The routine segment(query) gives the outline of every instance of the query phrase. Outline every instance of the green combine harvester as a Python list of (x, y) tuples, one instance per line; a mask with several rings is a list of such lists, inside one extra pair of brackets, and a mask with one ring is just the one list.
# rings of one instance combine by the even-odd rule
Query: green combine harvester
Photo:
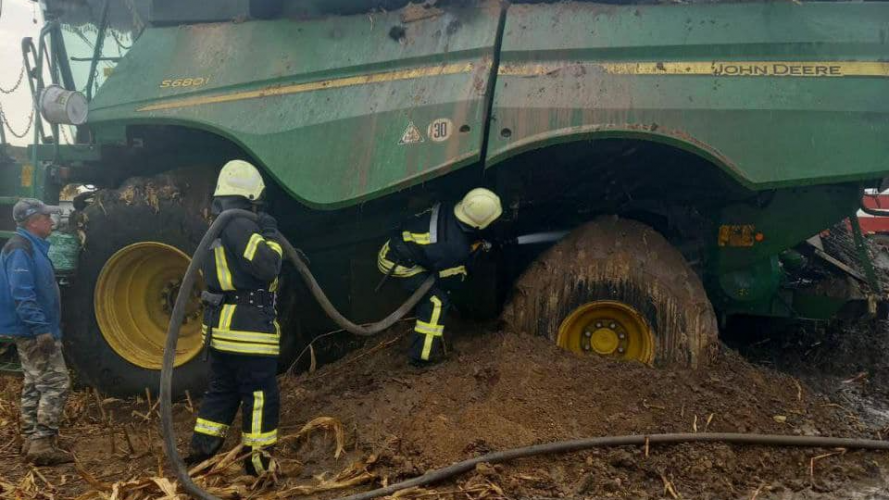
[[(267, 206), (286, 236), (306, 253), (320, 283), (339, 309), (356, 322), (378, 320), (404, 299), (392, 284), (377, 294), (376, 251), (401, 218), (482, 185), (499, 192), (506, 212), (491, 237), (521, 242), (484, 257), (456, 303), (465, 317), (502, 319), (509, 330), (547, 336), (568, 350), (665, 366), (705, 367), (717, 347), (720, 327), (739, 317), (819, 319), (883, 316), (884, 295), (856, 223), (864, 188), (878, 188), (889, 170), (889, 6), (884, 2), (639, 3), (357, 0), (221, 0), (210, 2), (171, 0), (46, 0), (46, 23), (39, 38), (22, 42), (30, 85), (40, 108), (28, 161), (0, 161), (0, 239), (14, 230), (10, 210), (20, 196), (72, 203), (66, 229), (54, 238), (63, 288), (67, 355), (83, 380), (113, 394), (129, 394), (157, 386), (166, 327), (183, 272), (208, 223), (209, 202), (218, 169), (229, 159), (244, 158), (261, 167), (270, 185)], [(317, 336), (335, 329), (292, 270), (285, 270), (281, 303), (287, 361)], [(200, 302), (195, 295), (178, 345), (176, 391), (202, 386), (206, 366), (201, 359)], [(814, 236), (850, 217), (853, 261), (830, 255)], [(344, 333), (315, 346), (321, 359), (332, 359), (358, 344)]]

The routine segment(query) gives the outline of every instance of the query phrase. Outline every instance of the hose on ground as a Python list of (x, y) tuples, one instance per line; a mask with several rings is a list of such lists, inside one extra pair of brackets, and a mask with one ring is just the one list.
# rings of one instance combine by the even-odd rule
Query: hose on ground
[[(472, 470), (480, 463), (494, 464), (538, 455), (579, 451), (595, 447), (634, 446), (699, 442), (717, 442), (746, 445), (889, 450), (889, 442), (868, 439), (724, 433), (670, 434), (608, 436), (548, 443), (491, 453), (454, 464), (390, 486), (340, 498), (336, 500), (367, 500), (391, 494), (404, 489), (428, 485)], [(224, 226), (232, 217), (243, 216), (255, 219), (255, 213), (243, 210), (228, 210), (219, 215), (202, 239), (185, 274), (172, 314), (165, 345), (160, 383), (161, 421), (167, 457), (180, 483), (189, 494), (202, 500), (221, 500), (202, 489), (192, 480), (177, 448), (172, 415), (171, 387), (176, 346), (188, 299), (194, 286), (200, 267), (210, 245)], [(392, 325), (412, 308), (433, 283), (435, 278), (430, 278), (405, 304), (382, 321), (368, 327), (356, 325), (345, 318), (331, 304), (293, 246), (282, 236), (282, 245), (287, 257), (297, 268), (314, 296), (328, 315), (344, 329), (358, 335), (371, 335)]]
[(856, 439), (820, 437), (748, 434), (729, 433), (679, 433), (669, 434), (611, 436), (590, 438), (548, 443), (491, 453), (463, 461), (390, 486), (335, 499), (337, 500), (367, 500), (389, 495), (401, 490), (428, 485), (473, 470), (480, 463), (495, 464), (517, 459), (546, 454), (573, 452), (598, 447), (607, 447), (654, 444), (672, 444), (698, 442), (715, 442), (751, 445), (794, 447), (840, 448), (853, 449), (889, 450), (889, 442), (867, 439)]
[[(178, 479), (188, 493), (203, 500), (218, 500), (193, 482), (177, 449), (172, 414), (172, 384), (173, 366), (180, 329), (185, 315), (187, 303), (195, 284), (198, 273), (212, 243), (230, 220), (235, 217), (246, 217), (256, 221), (256, 214), (246, 210), (234, 209), (223, 211), (210, 226), (202, 238), (185, 273), (172, 313), (165, 343), (160, 382), (161, 421), (166, 453)], [(314, 297), (319, 303), (327, 315), (346, 331), (361, 336), (370, 336), (387, 329), (407, 314), (422, 298), (434, 284), (435, 279), (432, 275), (420, 286), (402, 306), (381, 321), (368, 326), (357, 325), (345, 318), (332, 304), (323, 291), (295, 248), (281, 235), (282, 247), (287, 257), (296, 267)]]

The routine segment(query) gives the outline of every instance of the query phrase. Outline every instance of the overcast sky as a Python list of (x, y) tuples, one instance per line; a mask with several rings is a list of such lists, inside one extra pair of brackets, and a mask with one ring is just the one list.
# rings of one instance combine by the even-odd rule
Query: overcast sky
[[(17, 80), (22, 66), (21, 39), (27, 36), (37, 38), (42, 24), (42, 15), (36, 3), (30, 0), (0, 0), (2, 7), (0, 14), (0, 89), (7, 90), (13, 86)], [(25, 129), (32, 107), (32, 101), (27, 81), (24, 81), (12, 95), (0, 94), (0, 103), (14, 130), (19, 134)], [(6, 130), (7, 140), (16, 145), (25, 145), (31, 142), (33, 130), (25, 139), (16, 139)], [(37, 23), (33, 23), (35, 14), (37, 18)]]

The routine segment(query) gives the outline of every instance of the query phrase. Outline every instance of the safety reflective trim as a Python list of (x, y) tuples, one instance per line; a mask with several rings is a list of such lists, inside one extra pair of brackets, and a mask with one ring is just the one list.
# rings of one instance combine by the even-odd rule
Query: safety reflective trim
[[(388, 239), (381, 249), (378, 255), (378, 269), (384, 274), (389, 274), (395, 263), (386, 258), (389, 251), (389, 243)], [(406, 267), (398, 265), (392, 275), (393, 276), (401, 278), (411, 277), (426, 271), (423, 267), (419, 266)]]
[(438, 218), (440, 210), (441, 205), (440, 203), (436, 203), (431, 210), (429, 236), (430, 244), (435, 244), (438, 240)]
[(218, 331), (229, 330), (231, 325), (232, 319), (236, 308), (236, 304), (225, 304), (220, 312), (220, 316), (218, 326), (214, 330), (214, 334)]
[(274, 241), (268, 240), (266, 240), (266, 242), (272, 250), (278, 254), (279, 256), (283, 257), (283, 250), (280, 244)]
[(415, 325), (414, 330), (418, 333), (431, 335), (436, 336), (442, 336), (444, 328), (442, 325), (434, 325), (418, 320)]
[(213, 339), (227, 340), (237, 342), (252, 343), (278, 346), (280, 338), (278, 334), (268, 334), (244, 332), (235, 332), (223, 330), (218, 330), (214, 329), (213, 334)]
[[(265, 444), (260, 443), (262, 434), (262, 425), (264, 405), (264, 392), (260, 390), (253, 393), (253, 409), (251, 421), (251, 432), (248, 436), (243, 438), (245, 444), (255, 448), (264, 446)], [(254, 451), (251, 458), (256, 473), (260, 473), (264, 471), (264, 467), (261, 458), (261, 454)]]
[(278, 290), (279, 284), (279, 279), (277, 276), (271, 284), (270, 283), (269, 290), (271, 292), (275, 292)]
[[(234, 342), (255, 342), (259, 344), (263, 344), (278, 345), (278, 341), (281, 340), (281, 330), (276, 320), (274, 333), (262, 332), (250, 332), (242, 330), (227, 330), (223, 328), (213, 328), (213, 339), (230, 340)], [(201, 333), (207, 334), (207, 325), (201, 325)]]
[(227, 352), (243, 354), (250, 354), (276, 356), (281, 352), (278, 345), (267, 345), (252, 343), (247, 343), (235, 342), (218, 339), (214, 329), (214, 335), (211, 341), (211, 347), (218, 350)]
[(229, 427), (228, 425), (215, 422), (201, 418), (198, 418), (195, 423), (194, 432), (207, 435), (224, 438)]
[[(215, 338), (219, 332), (227, 334), (243, 335), (248, 336), (254, 335), (261, 336), (267, 336), (271, 337), (280, 338), (280, 329), (278, 325), (277, 321), (275, 321), (276, 332), (264, 332), (248, 331), (224, 329), (213, 328), (213, 334)], [(206, 334), (208, 329), (206, 325), (202, 325), (202, 332)]]
[(255, 474), (261, 474), (266, 472), (264, 465), (262, 462), (262, 452), (258, 450), (254, 450), (251, 455), (251, 459), (254, 469)]
[(466, 276), (468, 274), (464, 265), (459, 266), (442, 270), (438, 273), (441, 278), (446, 278), (451, 276), (460, 275)]
[(228, 266), (224, 248), (221, 243), (214, 247), (214, 253), (217, 277), (220, 287), (224, 291), (231, 291), (235, 290), (233, 285), (231, 272)]
[(255, 233), (251, 235), (243, 255), (245, 259), (252, 262), (255, 256), (255, 254), (260, 243), (262, 243), (266, 241), (261, 234)]
[(262, 425), (264, 401), (264, 392), (260, 390), (253, 392), (253, 408), (251, 422), (251, 434), (256, 435), (262, 433)]
[(443, 326), (439, 325), (439, 321), (442, 307), (442, 303), (440, 299), (434, 295), (429, 298), (433, 305), (433, 310), (429, 324), (418, 320), (415, 327), (415, 331), (421, 328), (431, 328), (429, 329), (441, 328), (441, 330), (436, 333), (430, 332), (426, 334), (424, 341), (423, 349), (421, 355), (421, 359), (425, 361), (429, 360), (434, 339), (434, 338), (443, 334)]
[(245, 446), (262, 447), (268, 446), (277, 443), (277, 430), (273, 430), (265, 433), (246, 433), (242, 434), (242, 442)]
[(402, 235), (404, 242), (413, 242), (419, 245), (428, 245), (432, 243), (431, 234), (427, 232), (428, 233), (412, 233), (407, 231), (403, 231)]

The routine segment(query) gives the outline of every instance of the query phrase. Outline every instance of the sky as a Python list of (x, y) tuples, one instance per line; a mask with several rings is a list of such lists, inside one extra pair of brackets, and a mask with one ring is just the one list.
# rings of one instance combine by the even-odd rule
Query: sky
[[(2, 7), (0, 14), (0, 89), (8, 90), (15, 84), (22, 68), (21, 38), (28, 36), (36, 38), (43, 23), (42, 16), (37, 3), (30, 0), (0, 0)], [(18, 89), (10, 95), (0, 93), (0, 103), (12, 127), (17, 133), (21, 133), (26, 127), (32, 108), (32, 101), (27, 81), (23, 80)], [(23, 139), (14, 138), (7, 129), (6, 136), (8, 141), (15, 145), (23, 146), (31, 142), (33, 130)], [(33, 23), (36, 15), (37, 23)]]

